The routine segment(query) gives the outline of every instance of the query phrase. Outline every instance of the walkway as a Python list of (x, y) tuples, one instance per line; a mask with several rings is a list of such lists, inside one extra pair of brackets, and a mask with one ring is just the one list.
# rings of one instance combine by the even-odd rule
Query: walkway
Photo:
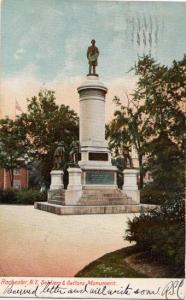
[(124, 232), (127, 226), (127, 218), (133, 218), (134, 214), (102, 215), (60, 216), (52, 214), (42, 211), (36, 210), (31, 206), (26, 206), (0, 205), (0, 230), (1, 234), (0, 253), (0, 276), (56, 276), (63, 277), (72, 276), (90, 262), (107, 253), (129, 245), (129, 243), (123, 240)]

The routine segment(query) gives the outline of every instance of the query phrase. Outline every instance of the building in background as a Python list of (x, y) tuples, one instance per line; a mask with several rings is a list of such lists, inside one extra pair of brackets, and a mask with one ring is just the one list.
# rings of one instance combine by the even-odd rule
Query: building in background
[[(13, 188), (16, 189), (28, 188), (28, 179), (29, 177), (28, 170), (24, 168), (22, 168), (14, 171), (14, 175)], [(4, 169), (0, 169), (0, 190), (5, 190), (11, 188), (10, 180), (8, 171), (7, 171)]]
[[(23, 168), (22, 168), (14, 171), (14, 177), (13, 188), (18, 189), (24, 188), (28, 188), (28, 184), (29, 174), (27, 169)], [(0, 190), (5, 190), (11, 188), (10, 180), (8, 171), (7, 171), (4, 169), (0, 169)], [(17, 115), (18, 115), (23, 112), (23, 111), (17, 99), (15, 99), (15, 114), (13, 117), (13, 119), (15, 119)], [(1, 106), (0, 108), (0, 119), (3, 118), (7, 117), (11, 118), (11, 116), (7, 116), (3, 115), (2, 108)]]

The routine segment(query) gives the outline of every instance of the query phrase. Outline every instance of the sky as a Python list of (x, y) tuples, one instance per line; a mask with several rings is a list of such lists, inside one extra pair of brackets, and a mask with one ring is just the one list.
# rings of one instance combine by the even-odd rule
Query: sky
[(115, 95), (119, 96), (125, 101), (125, 92), (130, 93), (135, 85), (136, 79), (133, 73), (129, 71), (139, 57), (145, 54), (151, 54), (158, 62), (168, 65), (174, 60), (182, 59), (186, 46), (186, 2), (135, 2), (113, 1), (79, 0), (1, 0), (1, 39), (2, 43), (1, 66), (1, 98), (0, 107), (2, 115), (15, 116), (15, 100), (25, 112), (27, 104), (26, 99), (36, 95), (40, 89), (44, 88), (56, 90), (57, 104), (63, 103), (70, 106), (78, 112), (79, 111), (77, 88), (85, 78), (88, 71), (88, 65), (86, 55), (87, 48), (90, 44), (91, 39), (95, 39), (100, 52), (97, 70), (101, 80), (110, 89), (107, 96), (106, 115), (107, 121), (111, 118), (114, 107), (112, 100)]

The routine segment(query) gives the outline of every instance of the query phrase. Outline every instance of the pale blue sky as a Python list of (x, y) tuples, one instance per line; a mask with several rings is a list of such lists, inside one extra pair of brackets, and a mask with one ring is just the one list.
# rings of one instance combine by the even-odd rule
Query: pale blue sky
[(105, 80), (113, 79), (124, 76), (134, 63), (138, 55), (147, 54), (151, 50), (152, 55), (160, 62), (166, 64), (170, 64), (173, 59), (181, 59), (186, 49), (186, 3), (150, 2), (119, 2), (76, 0), (5, 0), (2, 4), (2, 55), (3, 67), (2, 77), (5, 78), (15, 77), (25, 71), (34, 73), (37, 78), (44, 81), (50, 81), (56, 79), (64, 79), (70, 76), (81, 76), (87, 73), (88, 67), (86, 57), (86, 51), (91, 39), (95, 37), (100, 53), (98, 71)]

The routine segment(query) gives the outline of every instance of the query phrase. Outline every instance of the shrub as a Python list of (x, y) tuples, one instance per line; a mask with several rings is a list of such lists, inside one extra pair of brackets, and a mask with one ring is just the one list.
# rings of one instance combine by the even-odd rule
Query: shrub
[(35, 203), (33, 202), (41, 202), (46, 201), (46, 193), (44, 192), (40, 192), (37, 190), (28, 190), (24, 189), (26, 190), (21, 190), (17, 191), (16, 196), (17, 194), (17, 199), (16, 203), (19, 204), (31, 205)]
[(27, 189), (19, 190), (13, 190), (9, 189), (11, 190), (0, 191), (0, 203), (3, 204), (14, 204), (33, 205), (35, 201), (36, 202), (41, 202), (46, 201), (47, 196), (46, 193), (47, 192), (42, 192), (42, 193), (37, 190), (31, 190)]
[(0, 190), (0, 203), (5, 204), (16, 204), (17, 199), (16, 195), (16, 191), (11, 189), (6, 189), (8, 190)]
[(162, 191), (155, 188), (150, 184), (145, 187), (145, 188), (140, 191), (140, 202), (146, 204), (155, 204), (160, 205), (164, 203), (167, 200), (171, 199), (173, 197), (173, 193)]
[(184, 214), (184, 202), (182, 199), (181, 195), (176, 195), (175, 198), (165, 202), (161, 207), (160, 210), (154, 210), (146, 214), (141, 215), (128, 222), (129, 227), (127, 231), (126, 239), (130, 241), (135, 241), (140, 251), (147, 251), (152, 258), (166, 264), (170, 265), (172, 270), (175, 272), (175, 276), (184, 276), (184, 241), (185, 237)]

